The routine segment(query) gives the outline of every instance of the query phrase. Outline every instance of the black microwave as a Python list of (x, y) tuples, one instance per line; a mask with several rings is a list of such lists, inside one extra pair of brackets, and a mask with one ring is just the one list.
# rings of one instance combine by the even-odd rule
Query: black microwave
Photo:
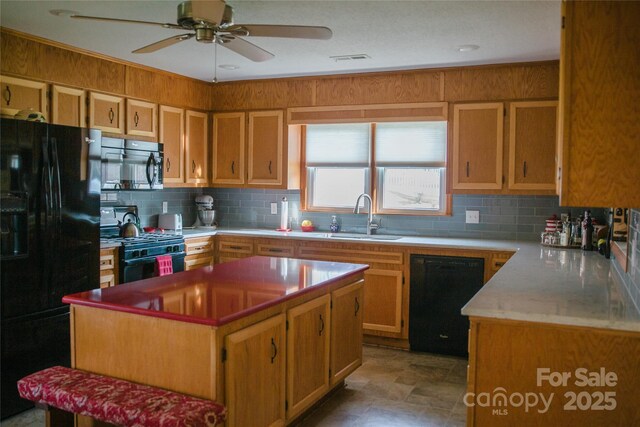
[(101, 151), (101, 169), (102, 173), (101, 186), (102, 190), (154, 190), (163, 188), (163, 144), (159, 143), (130, 140), (117, 138), (103, 137)]

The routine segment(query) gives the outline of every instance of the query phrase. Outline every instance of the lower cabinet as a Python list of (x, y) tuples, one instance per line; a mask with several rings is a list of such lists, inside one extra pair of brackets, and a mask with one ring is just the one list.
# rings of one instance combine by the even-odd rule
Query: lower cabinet
[(330, 386), (337, 384), (362, 365), (362, 349), (363, 333), (364, 283), (361, 281), (332, 292), (331, 345)]
[(280, 314), (226, 336), (225, 341), (227, 352), (227, 359), (225, 366), (226, 390), (228, 415), (226, 427), (277, 426), (285, 425), (285, 348), (286, 318), (285, 314)]
[(217, 254), (216, 263), (222, 263), (251, 256), (253, 255), (253, 238), (249, 238), (225, 236), (219, 236), (217, 244)]
[(117, 285), (118, 283), (118, 247), (113, 247), (115, 248), (100, 249), (100, 288), (105, 288)]
[(397, 334), (401, 334), (403, 325), (402, 320), (402, 304), (403, 272), (395, 270), (370, 269), (365, 272), (364, 309), (364, 329), (370, 331), (387, 332)]
[(288, 328), (287, 337), (287, 419), (293, 418), (309, 407), (329, 390), (329, 376), (331, 325), (330, 311), (331, 295), (327, 294), (288, 310), (287, 315)]
[(207, 236), (205, 237), (198, 237), (185, 239), (185, 251), (184, 270), (187, 271), (206, 266), (214, 265), (214, 236)]

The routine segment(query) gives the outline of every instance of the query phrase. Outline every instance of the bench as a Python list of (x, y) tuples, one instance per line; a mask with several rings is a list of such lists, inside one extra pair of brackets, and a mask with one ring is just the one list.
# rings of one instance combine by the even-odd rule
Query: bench
[[(35, 373), (21, 379), (17, 384), (19, 393), (22, 398), (32, 401), (48, 410), (48, 407), (56, 408), (68, 414), (78, 414), (87, 416), (100, 421), (120, 426), (148, 427), (208, 427), (222, 424), (225, 419), (226, 410), (224, 406), (212, 401), (193, 397), (166, 390), (87, 372), (60, 366), (55, 366)], [(59, 415), (52, 417), (47, 414), (48, 424), (56, 424), (55, 417), (60, 425), (69, 425), (69, 418)]]

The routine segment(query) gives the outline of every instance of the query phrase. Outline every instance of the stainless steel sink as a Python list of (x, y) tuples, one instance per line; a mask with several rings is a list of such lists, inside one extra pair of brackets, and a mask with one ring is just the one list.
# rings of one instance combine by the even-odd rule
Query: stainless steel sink
[(401, 236), (381, 235), (371, 235), (352, 233), (327, 233), (324, 237), (335, 239), (346, 239), (353, 240), (351, 239), (364, 240), (387, 240), (391, 241), (398, 240), (402, 238)]

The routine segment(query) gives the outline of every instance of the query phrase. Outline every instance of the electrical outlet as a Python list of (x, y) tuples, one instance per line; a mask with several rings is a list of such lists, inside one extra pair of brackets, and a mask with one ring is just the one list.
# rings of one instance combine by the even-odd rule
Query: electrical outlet
[(466, 223), (473, 224), (478, 224), (479, 222), (479, 211), (470, 210), (466, 210)]
[(168, 212), (168, 203), (167, 201), (163, 201), (162, 204), (162, 213), (165, 214)]
[(278, 203), (274, 202), (270, 204), (271, 210), (271, 214), (277, 214), (277, 204)]

